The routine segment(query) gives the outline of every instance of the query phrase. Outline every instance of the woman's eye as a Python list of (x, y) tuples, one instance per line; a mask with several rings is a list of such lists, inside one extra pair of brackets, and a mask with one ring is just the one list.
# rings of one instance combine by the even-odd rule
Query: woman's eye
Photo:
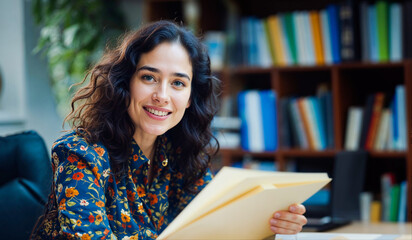
[(179, 80), (173, 82), (173, 84), (174, 86), (179, 87), (185, 87), (185, 83), (181, 81), (177, 81)]
[(148, 81), (154, 81), (155, 80), (153, 76), (149, 75), (143, 75), (142, 78), (143, 80)]

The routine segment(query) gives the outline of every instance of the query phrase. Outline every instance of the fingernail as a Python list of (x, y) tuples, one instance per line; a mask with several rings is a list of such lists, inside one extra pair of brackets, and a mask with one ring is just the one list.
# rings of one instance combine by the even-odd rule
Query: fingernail
[(271, 225), (274, 225), (278, 222), (274, 219), (271, 219), (270, 221)]
[(290, 206), (290, 211), (295, 212), (296, 211), (296, 207), (292, 206), (291, 208)]
[(280, 213), (275, 213), (274, 217), (277, 218), (281, 217), (280, 216)]

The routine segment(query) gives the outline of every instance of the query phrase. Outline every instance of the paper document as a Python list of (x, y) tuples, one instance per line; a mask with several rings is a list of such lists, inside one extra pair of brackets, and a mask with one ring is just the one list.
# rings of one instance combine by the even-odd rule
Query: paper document
[(161, 234), (157, 239), (193, 239), (263, 239), (273, 234), (269, 228), (269, 220), (275, 211), (287, 209), (289, 205), (303, 202), (332, 180), (324, 173), (300, 173), (274, 172), (223, 167), (213, 179)]

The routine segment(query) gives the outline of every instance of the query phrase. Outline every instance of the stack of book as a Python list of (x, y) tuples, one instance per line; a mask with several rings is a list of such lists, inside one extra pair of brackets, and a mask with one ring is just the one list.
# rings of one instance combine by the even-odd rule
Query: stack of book
[(345, 144), (345, 150), (352, 150), (362, 149), (371, 150), (377, 150), (379, 151), (386, 150), (405, 151), (407, 147), (406, 130), (406, 122), (405, 89), (404, 85), (398, 85), (395, 89), (395, 93), (392, 99), (384, 93), (380, 92), (368, 95), (366, 103), (364, 107), (354, 106), (350, 107), (348, 111)]
[(320, 92), (317, 96), (297, 97), (284, 98), (280, 99), (280, 120), (283, 127), (280, 131), (280, 136), (281, 146), (284, 148), (297, 148), (315, 150), (323, 150), (334, 147), (333, 119), (332, 106), (332, 95), (330, 91)]
[(321, 10), (283, 12), (271, 15), (263, 19), (259, 19), (255, 17), (245, 17), (240, 19), (239, 24), (235, 28), (233, 41), (228, 44), (233, 50), (229, 62), (239, 65), (260, 66), (258, 67), (300, 65), (313, 65), (334, 64), (361, 60), (374, 62), (391, 61), (399, 61), (410, 56), (412, 41), (412, 36), (406, 26), (411, 23), (412, 7), (412, 3), (407, 2), (403, 4), (395, 2), (380, 1), (372, 4), (365, 1), (359, 4), (352, 1), (346, 1), (340, 4), (332, 4)]

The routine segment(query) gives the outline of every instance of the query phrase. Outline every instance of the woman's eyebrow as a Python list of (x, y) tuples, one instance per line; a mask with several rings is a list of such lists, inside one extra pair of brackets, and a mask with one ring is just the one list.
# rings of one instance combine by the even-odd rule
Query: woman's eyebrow
[[(143, 70), (145, 70), (156, 73), (160, 73), (161, 71), (159, 69), (152, 67), (147, 66), (143, 66), (139, 68), (138, 67), (137, 72)], [(188, 75), (184, 73), (180, 73), (176, 72), (171, 75), (182, 78), (186, 78), (190, 81), (191, 80), (189, 76)]]

